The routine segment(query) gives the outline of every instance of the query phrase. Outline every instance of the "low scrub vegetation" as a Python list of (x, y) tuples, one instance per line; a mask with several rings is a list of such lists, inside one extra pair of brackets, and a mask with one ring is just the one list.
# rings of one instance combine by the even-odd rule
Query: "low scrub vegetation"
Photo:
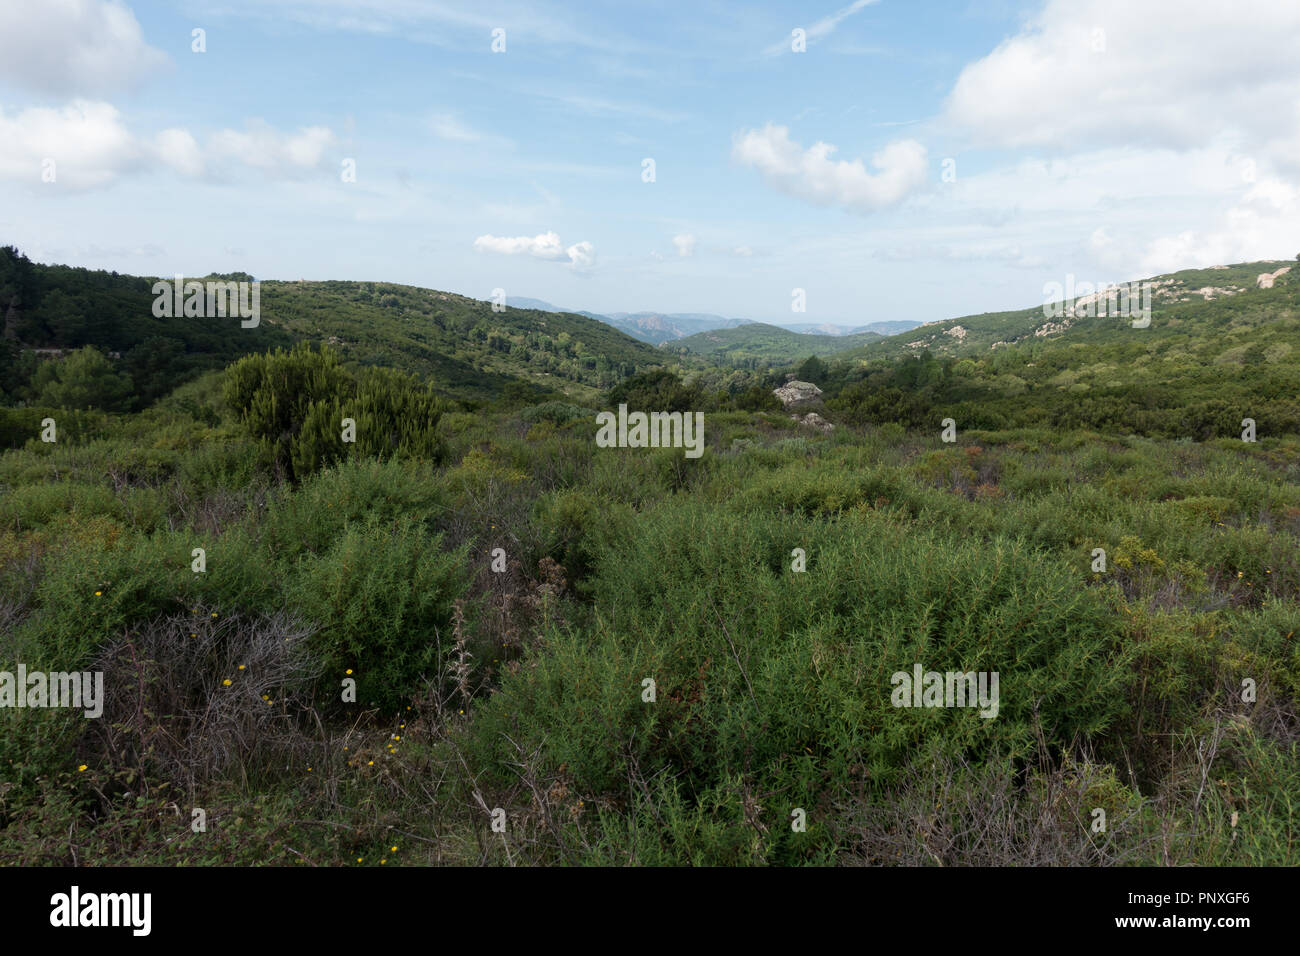
[[(889, 389), (831, 388), (829, 433), (797, 424), (757, 392), (751, 407), (659, 372), (630, 378), (601, 399), (457, 405), (406, 375), (345, 364), (329, 351), (300, 348), (248, 357), (198, 378), (140, 413), (57, 411), (59, 441), (39, 441), (39, 411), (7, 409), (11, 448), (0, 462), (0, 670), (102, 671), (107, 707), (98, 721), (60, 709), (8, 709), (0, 745), (0, 858), (3, 863), (610, 864), (1296, 864), (1296, 793), (1300, 788), (1300, 489), (1295, 435), (1183, 442), (1124, 429), (963, 425), (954, 443), (941, 442), (938, 422), (900, 422), (862, 404), (889, 400)], [(678, 449), (596, 448), (594, 411), (617, 404), (709, 409), (705, 456), (688, 461)], [(893, 684), (914, 669), (998, 674), (996, 717), (968, 707), (899, 707)], [(340, 419), (355, 419), (357, 442), (339, 444)]]

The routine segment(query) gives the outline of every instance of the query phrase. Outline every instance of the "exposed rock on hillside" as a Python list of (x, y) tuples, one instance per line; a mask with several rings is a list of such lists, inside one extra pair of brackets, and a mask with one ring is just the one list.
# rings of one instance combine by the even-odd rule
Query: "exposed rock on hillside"
[(792, 415), (791, 418), (799, 423), (816, 428), (824, 432), (828, 432), (834, 429), (834, 424), (826, 420), (816, 413), (810, 413), (801, 418), (797, 415)]
[(798, 403), (815, 399), (822, 395), (822, 390), (813, 383), (798, 381), (791, 381), (773, 391), (776, 396), (786, 408)]
[(1261, 273), (1257, 278), (1257, 288), (1264, 289), (1272, 288), (1276, 279), (1290, 271), (1290, 266), (1279, 269), (1272, 273)]

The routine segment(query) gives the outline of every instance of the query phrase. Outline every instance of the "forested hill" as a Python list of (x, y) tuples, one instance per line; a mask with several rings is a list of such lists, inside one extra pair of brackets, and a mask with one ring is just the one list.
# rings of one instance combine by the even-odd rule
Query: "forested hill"
[[(262, 281), (260, 288), (260, 320), (255, 327), (242, 327), (239, 318), (154, 317), (153, 278), (31, 262), (10, 246), (0, 248), (0, 401), (21, 400), (42, 357), (34, 349), (74, 350), (89, 345), (115, 356), (119, 372), (130, 376), (137, 403), (147, 404), (201, 370), (224, 367), (240, 356), (306, 341), (332, 344), (347, 361), (400, 368), (428, 378), (439, 390), (456, 397), (485, 401), (508, 392), (536, 396), (558, 392), (586, 398), (643, 368), (663, 364), (665, 357), (653, 348), (599, 322), (577, 315), (512, 308), (493, 313), (490, 303), (455, 294), (388, 283), (328, 281)], [(251, 281), (246, 273), (186, 278)]]
[(791, 363), (811, 355), (826, 356), (856, 348), (868, 342), (881, 339), (881, 335), (868, 331), (844, 335), (836, 335), (796, 332), (763, 323), (750, 323), (739, 327), (709, 330), (661, 345), (663, 351), (684, 355), (692, 353), (738, 368), (759, 369)]

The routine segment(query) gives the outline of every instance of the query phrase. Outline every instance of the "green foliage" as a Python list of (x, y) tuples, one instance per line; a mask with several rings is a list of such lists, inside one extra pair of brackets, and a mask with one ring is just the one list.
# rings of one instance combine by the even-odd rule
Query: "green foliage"
[(705, 401), (702, 391), (698, 386), (686, 386), (677, 375), (666, 369), (654, 369), (630, 377), (609, 391), (606, 402), (611, 406), (626, 404), (630, 411), (653, 411), (682, 412), (699, 410)]
[(571, 490), (548, 496), (537, 503), (534, 519), (538, 529), (543, 552), (558, 562), (565, 570), (567, 579), (575, 583), (583, 581), (591, 572), (602, 538), (610, 532), (610, 507), (585, 491)]
[(814, 354), (804, 361), (798, 368), (796, 372), (796, 380), (805, 381), (820, 385), (825, 382), (829, 369), (826, 363)]
[(794, 363), (800, 356), (828, 356), (856, 349), (882, 338), (877, 332), (861, 332), (848, 335), (827, 335), (797, 332), (762, 323), (751, 323), (731, 328), (715, 329), (668, 342), (662, 349), (681, 355), (698, 355), (720, 364), (749, 369), (762, 369)]
[(490, 303), (455, 294), (386, 283), (313, 282), (263, 282), (261, 303), (264, 317), (296, 337), (318, 341), (333, 335), (342, 357), (361, 365), (382, 365), (410, 372), (436, 383), (444, 394), (477, 401), (495, 399), (513, 387), (531, 402), (544, 401), (542, 395), (555, 392), (587, 399), (638, 369), (663, 363), (658, 351), (601, 322), (583, 316), (514, 308), (494, 313)]
[(746, 411), (761, 411), (776, 412), (782, 410), (782, 405), (771, 389), (763, 385), (754, 385), (732, 398), (731, 405), (736, 409)]
[[(301, 344), (292, 350), (243, 358), (228, 370), (224, 395), (254, 438), (261, 442), (277, 468), (292, 480), (302, 478), (344, 458), (399, 455), (438, 461), (443, 447), (435, 428), (445, 406), (429, 387), (422, 387), (409, 376), (392, 370), (366, 369), (354, 376), (340, 365), (337, 354), (328, 347), (316, 353)], [(343, 440), (346, 419), (352, 421), (353, 441)]]
[(357, 681), (357, 702), (393, 712), (420, 690), (420, 678), (434, 678), (450, 643), (452, 603), (463, 588), (462, 567), (464, 556), (440, 552), (440, 538), (428, 535), (418, 522), (408, 518), (391, 521), (374, 516), (350, 525), (322, 553), (303, 555), (294, 567), (289, 593), (290, 605), (319, 626), (310, 646), (333, 688), (349, 674)]
[[(649, 780), (665, 774), (693, 794), (692, 805), (730, 818), (733, 831), (744, 821), (735, 801), (724, 798), (741, 778), (756, 792), (779, 792), (790, 806), (816, 806), (832, 797), (822, 780), (845, 781), (860, 771), (882, 786), (917, 756), (934, 749), (947, 753), (1033, 755), (1038, 725), (1049, 727), (1056, 738), (1104, 731), (1123, 710), (1124, 671), (1116, 628), (1099, 596), (1079, 589), (1069, 568), (1047, 565), (1020, 543), (999, 540), (956, 548), (946, 537), (907, 532), (867, 519), (830, 524), (806, 519), (725, 515), (683, 501), (641, 516), (637, 536), (617, 536), (599, 550), (591, 627), (548, 632), (546, 656), (504, 683), (502, 694), (479, 714), (481, 742), (505, 759), (510, 749), (496, 746), (507, 726), (524, 747), (546, 738), (547, 760), (567, 766), (579, 788), (598, 797), (618, 794), (634, 768)], [(910, 670), (916, 661), (936, 670), (1000, 671), (1002, 711), (996, 720), (983, 720), (970, 710), (901, 710), (890, 705), (890, 674)], [(789, 551), (800, 544), (810, 547), (810, 573), (791, 573)], [(792, 863), (800, 857), (792, 841), (774, 837), (776, 859)], [(655, 678), (659, 702), (649, 707), (639, 697), (644, 677)], [(777, 831), (785, 828), (779, 812), (763, 821)]]
[(545, 421), (557, 425), (563, 425), (568, 423), (585, 419), (594, 420), (594, 413), (585, 408), (562, 402), (549, 402), (527, 408), (520, 414), (523, 421), (530, 422), (538, 422)]
[(76, 351), (61, 361), (48, 361), (41, 364), (31, 382), (38, 403), (60, 408), (83, 409), (121, 410), (128, 404), (132, 389), (131, 379), (127, 375), (116, 373), (108, 359), (96, 349), (88, 346)]

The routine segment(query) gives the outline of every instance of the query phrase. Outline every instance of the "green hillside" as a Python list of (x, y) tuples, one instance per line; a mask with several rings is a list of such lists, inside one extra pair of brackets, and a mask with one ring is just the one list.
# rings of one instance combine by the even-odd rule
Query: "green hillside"
[[(11, 247), (0, 249), (0, 316), (5, 318), (0, 356), (0, 397), (37, 400), (31, 382), (42, 359), (32, 349), (71, 351), (87, 345), (112, 354), (117, 371), (131, 377), (136, 406), (146, 404), (204, 370), (224, 367), (236, 358), (304, 341), (335, 346), (345, 361), (361, 365), (386, 365), (420, 375), (448, 396), (476, 400), (490, 399), (505, 393), (557, 393), (588, 399), (639, 369), (665, 363), (663, 354), (601, 322), (577, 315), (511, 308), (497, 314), (489, 303), (456, 294), (387, 283), (327, 281), (262, 281), (259, 325), (244, 329), (236, 318), (154, 317), (153, 278), (30, 263)], [(249, 275), (200, 277), (251, 281)]]
[[(1031, 307), (1012, 311), (972, 315), (926, 324), (905, 332), (868, 343), (844, 358), (899, 358), (927, 348), (933, 355), (982, 357), (984, 353), (1007, 346), (1028, 344), (1040, 340), (1056, 340), (1069, 333), (1070, 341), (1096, 341), (1123, 334), (1129, 323), (1118, 317), (1047, 317), (1042, 302)], [(1237, 298), (1237, 308), (1250, 309), (1259, 303), (1272, 301), (1269, 290), (1256, 289), (1259, 274), (1298, 265), (1294, 260), (1247, 262), (1219, 268), (1188, 270), (1149, 278), (1152, 288), (1153, 328), (1169, 323), (1192, 323), (1183, 333), (1196, 335), (1204, 331), (1197, 323), (1200, 316), (1208, 314), (1225, 315), (1217, 307), (1207, 310), (1205, 306)], [(1278, 287), (1297, 282), (1295, 268), (1275, 281)]]
[(762, 323), (752, 323), (734, 328), (713, 330), (686, 337), (661, 346), (661, 350), (682, 355), (691, 354), (703, 356), (712, 361), (737, 368), (757, 369), (790, 363), (813, 355), (821, 357), (857, 348), (882, 336), (871, 331), (842, 336), (801, 333)]
[(513, 380), (576, 397), (590, 398), (641, 368), (665, 362), (658, 350), (600, 322), (575, 314), (511, 308), (493, 313), (491, 303), (456, 294), (387, 283), (279, 281), (262, 283), (263, 319), (299, 338), (333, 342), (345, 359), (365, 365), (386, 364), (424, 375), (452, 394), (481, 398), (493, 397)]
[[(1134, 329), (1128, 319), (1113, 317), (1045, 318), (1042, 308), (966, 318), (930, 325), (835, 359), (821, 384), (828, 405), (853, 421), (931, 426), (949, 416), (965, 427), (1079, 426), (1103, 432), (1199, 439), (1237, 434), (1245, 417), (1255, 419), (1262, 434), (1300, 429), (1300, 410), (1294, 385), (1300, 378), (1300, 277), (1293, 271), (1276, 278), (1273, 288), (1255, 288), (1254, 277), (1286, 267), (1284, 262), (1242, 264), (1229, 270), (1198, 270), (1156, 278), (1150, 327)], [(1221, 277), (1208, 296), (1200, 293), (1214, 276)]]

